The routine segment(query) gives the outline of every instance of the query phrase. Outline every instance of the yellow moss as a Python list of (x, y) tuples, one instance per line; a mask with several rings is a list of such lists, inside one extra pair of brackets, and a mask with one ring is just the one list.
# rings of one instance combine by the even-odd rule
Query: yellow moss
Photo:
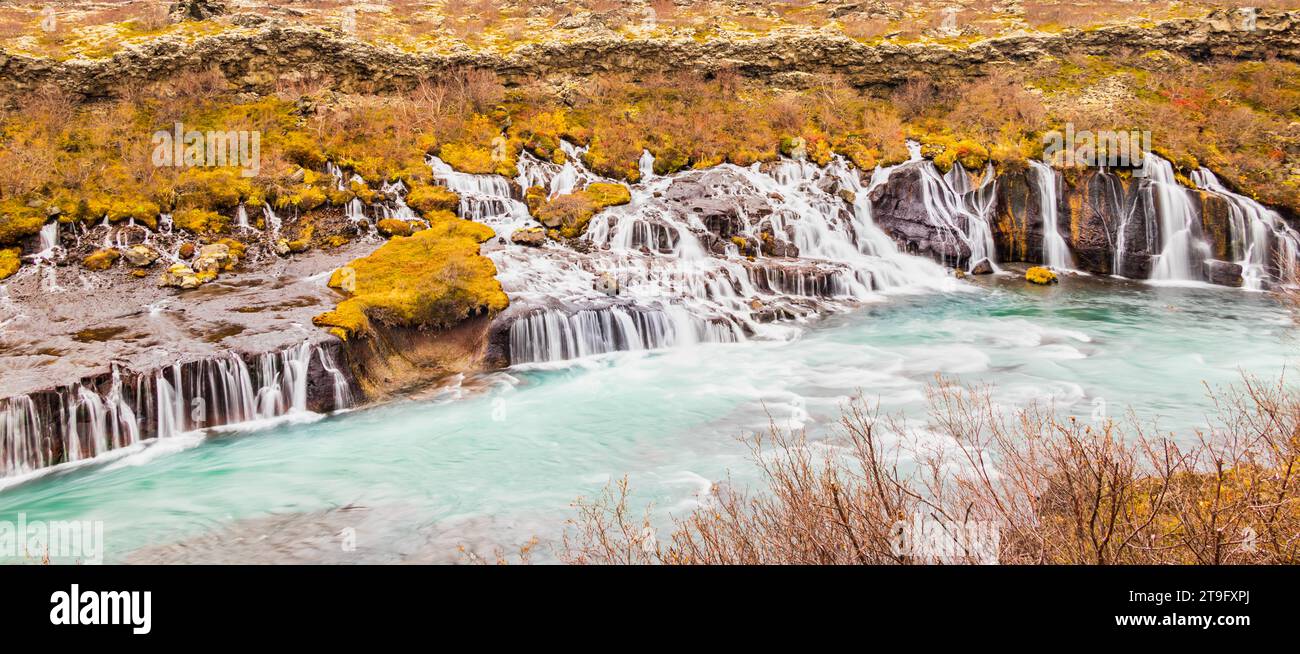
[(285, 158), (290, 161), (305, 169), (312, 170), (322, 168), (327, 160), (319, 144), (304, 133), (298, 132), (290, 132), (283, 140), (281, 144)]
[(631, 201), (630, 191), (625, 185), (610, 183), (592, 183), (581, 191), (557, 197), (542, 204), (535, 212), (535, 217), (547, 227), (559, 230), (560, 235), (566, 238), (576, 238), (585, 232), (592, 217), (606, 207), (626, 204)]
[(0, 279), (4, 279), (13, 275), (19, 270), (21, 263), (21, 249), (16, 248), (6, 248), (0, 249)]
[(299, 232), (299, 238), (294, 240), (288, 241), (288, 247), (291, 252), (298, 253), (307, 251), (311, 246), (311, 242), (315, 229), (315, 224), (308, 224)]
[(537, 215), (546, 202), (548, 197), (548, 192), (544, 187), (538, 186), (532, 186), (527, 189), (525, 193), (525, 202), (529, 210), (533, 215)]
[(21, 239), (37, 234), (46, 221), (46, 215), (40, 209), (24, 206), (15, 201), (6, 201), (0, 208), (0, 244), (15, 244)]
[(354, 199), (355, 195), (351, 190), (347, 189), (342, 190), (334, 188), (330, 188), (326, 194), (329, 204), (336, 206), (344, 206)]
[(195, 167), (183, 170), (177, 178), (175, 190), (178, 197), (176, 206), (183, 209), (187, 208), (217, 210), (234, 210), (242, 200), (255, 196), (252, 179), (243, 176), (235, 169), (223, 167)]
[(380, 233), (387, 236), (409, 236), (412, 231), (411, 223), (406, 220), (387, 218), (379, 220), (376, 226)]
[(229, 252), (231, 256), (241, 262), (245, 257), (247, 245), (241, 241), (231, 238), (220, 238), (217, 242), (225, 245), (229, 248)]
[(413, 187), (405, 197), (406, 204), (424, 215), (437, 211), (454, 211), (458, 208), (460, 200), (459, 195), (445, 187), (419, 184)]
[(477, 174), (498, 174), (511, 177), (516, 173), (517, 158), (521, 145), (519, 140), (506, 138), (489, 117), (479, 114), (475, 114), (463, 125), (461, 139), (437, 145), (437, 156), (458, 171)]
[(1040, 285), (1046, 285), (1056, 283), (1059, 281), (1056, 273), (1045, 267), (1040, 267), (1036, 266), (1028, 269), (1025, 276), (1026, 280), (1032, 283)]
[(976, 172), (982, 170), (989, 159), (989, 152), (984, 146), (970, 139), (947, 139), (940, 143), (932, 143), (932, 146), (942, 147), (942, 151), (934, 157), (934, 165), (942, 171), (946, 172), (951, 169), (954, 163), (959, 162), (967, 171)]
[(173, 222), (176, 227), (198, 234), (213, 234), (226, 231), (229, 225), (229, 219), (221, 214), (205, 209), (183, 209), (176, 212), (173, 216)]
[(508, 299), (496, 278), (496, 269), (491, 260), (479, 255), (479, 245), (495, 235), (491, 228), (469, 221), (451, 218), (408, 237), (395, 237), (371, 254), (335, 271), (328, 284), (348, 297), (333, 310), (313, 318), (315, 325), (341, 330), (343, 338), (365, 333), (373, 320), (385, 325), (412, 328), (447, 328), (471, 316), (498, 312), (508, 306)]
[(587, 186), (582, 192), (600, 208), (628, 204), (631, 200), (630, 189), (625, 185), (613, 183), (597, 182)]
[(327, 199), (326, 193), (319, 188), (304, 184), (291, 193), (276, 199), (276, 207), (281, 208), (295, 207), (304, 212), (318, 208), (326, 203)]
[(84, 267), (90, 270), (101, 271), (107, 270), (112, 267), (121, 256), (117, 250), (109, 248), (98, 250), (86, 257), (82, 262)]

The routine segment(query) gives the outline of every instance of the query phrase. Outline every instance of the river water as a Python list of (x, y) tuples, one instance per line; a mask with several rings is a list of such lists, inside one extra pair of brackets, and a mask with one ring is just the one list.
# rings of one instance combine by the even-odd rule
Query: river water
[(58, 469), (0, 490), (0, 520), (102, 520), (107, 561), (336, 562), (454, 561), (539, 538), (537, 560), (547, 561), (578, 496), (594, 496), (612, 480), (628, 474), (636, 507), (649, 504), (658, 523), (693, 508), (715, 480), (753, 489), (758, 479), (742, 436), (773, 423), (834, 440), (831, 426), (844, 403), (859, 392), (887, 412), (922, 418), (926, 386), (940, 373), (967, 384), (990, 383), (996, 400), (1011, 407), (1050, 400), (1059, 412), (1087, 419), (1133, 411), (1179, 438), (1189, 438), (1213, 410), (1205, 388), (1234, 384), (1244, 371), (1274, 379), (1295, 356), (1290, 314), (1267, 295), (1222, 288), (1172, 288), (1124, 280), (1071, 275), (1055, 287), (1032, 287), (1012, 273), (978, 279), (968, 291), (901, 295), (801, 324), (785, 339), (699, 344), (649, 351), (616, 353), (464, 379), (385, 404), (327, 416), (300, 415), (272, 424), (161, 439), (79, 467)]

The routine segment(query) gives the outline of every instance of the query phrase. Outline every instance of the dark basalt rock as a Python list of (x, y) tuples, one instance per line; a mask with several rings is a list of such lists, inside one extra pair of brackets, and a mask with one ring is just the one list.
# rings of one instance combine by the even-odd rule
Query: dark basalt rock
[(948, 228), (933, 224), (922, 200), (921, 176), (922, 172), (918, 165), (907, 165), (894, 172), (886, 183), (879, 185), (871, 194), (872, 214), (877, 225), (892, 237), (903, 251), (931, 258), (956, 267), (964, 267), (972, 252), (959, 235)]
[(1212, 284), (1234, 287), (1239, 287), (1243, 285), (1242, 268), (1239, 264), (1217, 260), (1206, 261), (1205, 268), (1206, 279)]
[(219, 0), (184, 0), (170, 4), (169, 9), (169, 19), (174, 22), (207, 20), (227, 13), (226, 3)]

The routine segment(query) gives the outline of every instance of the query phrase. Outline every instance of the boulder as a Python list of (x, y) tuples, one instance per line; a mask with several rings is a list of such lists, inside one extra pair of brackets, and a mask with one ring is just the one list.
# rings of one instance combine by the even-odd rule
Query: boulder
[(876, 187), (870, 195), (875, 220), (878, 226), (893, 238), (903, 251), (931, 258), (955, 266), (964, 266), (972, 253), (962, 236), (949, 227), (936, 224), (925, 205), (920, 164), (908, 164), (901, 167), (891, 175), (888, 181)]
[(412, 232), (412, 226), (410, 222), (404, 220), (391, 218), (386, 218), (378, 221), (376, 225), (377, 230), (382, 234), (389, 237), (396, 236), (409, 236)]
[(153, 249), (144, 245), (136, 245), (127, 249), (124, 253), (124, 257), (129, 265), (133, 267), (140, 268), (151, 266), (159, 259), (159, 254)]
[(215, 243), (202, 246), (199, 250), (192, 265), (193, 269), (198, 272), (209, 272), (214, 274), (224, 270), (228, 270), (238, 263), (237, 257), (233, 256), (228, 245), (221, 243)]
[(1209, 260), (1205, 262), (1206, 280), (1213, 284), (1234, 287), (1239, 287), (1243, 285), (1242, 266), (1235, 263), (1219, 260)]
[(546, 240), (546, 234), (544, 229), (537, 227), (531, 228), (523, 228), (515, 230), (511, 235), (510, 240), (515, 244), (533, 247), (538, 247), (544, 244)]
[(1055, 273), (1049, 269), (1044, 267), (1031, 267), (1026, 272), (1025, 279), (1031, 283), (1039, 285), (1048, 285), (1058, 283), (1059, 279)]
[(175, 287), (183, 289), (191, 289), (196, 288), (216, 278), (216, 273), (207, 271), (196, 271), (184, 264), (173, 264), (159, 277), (158, 286), (163, 287)]
[(113, 266), (121, 256), (117, 249), (105, 248), (96, 251), (86, 257), (83, 261), (83, 266), (90, 270), (99, 271), (103, 271), (107, 270)]
[(985, 275), (993, 273), (993, 267), (990, 261), (986, 258), (982, 259), (973, 266), (970, 272), (975, 275)]
[(220, 0), (182, 0), (169, 5), (169, 21), (174, 22), (207, 20), (227, 13), (226, 3)]
[(620, 291), (620, 286), (618, 281), (614, 276), (607, 272), (601, 272), (597, 277), (594, 286), (595, 290), (611, 296), (618, 295)]

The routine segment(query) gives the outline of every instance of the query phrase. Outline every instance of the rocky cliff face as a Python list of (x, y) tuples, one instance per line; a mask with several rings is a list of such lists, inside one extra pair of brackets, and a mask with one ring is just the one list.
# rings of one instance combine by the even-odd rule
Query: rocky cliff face
[(1108, 54), (1120, 50), (1163, 50), (1196, 60), (1218, 57), (1300, 59), (1300, 12), (1261, 11), (1253, 29), (1247, 29), (1228, 12), (1218, 12), (1205, 18), (1169, 20), (1152, 26), (1122, 25), (1057, 33), (1010, 34), (955, 47), (932, 43), (903, 44), (888, 42), (869, 44), (810, 28), (785, 28), (764, 36), (745, 39), (629, 38), (594, 22), (574, 26), (562, 40), (522, 44), (507, 52), (460, 50), (447, 53), (415, 52), (364, 42), (338, 32), (244, 14), (229, 17), (239, 27), (213, 35), (194, 37), (170, 35), (126, 48), (105, 59), (76, 58), (64, 61), (0, 52), (0, 94), (14, 96), (52, 82), (89, 99), (108, 96), (131, 85), (216, 66), (246, 90), (267, 91), (279, 81), (315, 76), (334, 80), (337, 89), (398, 90), (457, 66), (493, 70), (509, 81), (610, 72), (647, 73), (675, 71), (713, 72), (724, 69), (798, 85), (802, 75), (835, 74), (859, 86), (897, 83), (915, 75), (958, 76), (978, 74), (988, 65), (1024, 64), (1067, 53)]
[[(1062, 176), (1056, 202), (1056, 229), (1066, 240), (1075, 269), (1101, 275), (1116, 275), (1136, 279), (1150, 279), (1156, 257), (1161, 253), (1159, 195), (1152, 192), (1148, 181), (1129, 172), (1118, 173), (1092, 168), (1071, 170)], [(936, 220), (919, 188), (922, 164), (908, 164), (871, 193), (876, 223), (894, 238), (904, 250), (959, 267), (968, 267), (970, 251), (957, 231), (969, 232), (964, 217), (953, 217), (952, 221)], [(1045, 226), (1042, 198), (1044, 192), (1036, 176), (1025, 170), (1006, 171), (996, 177), (996, 199), (989, 216), (998, 261), (1044, 264)], [(1192, 272), (1210, 283), (1240, 287), (1243, 282), (1241, 233), (1245, 228), (1242, 215), (1225, 196), (1203, 190), (1184, 190), (1195, 219), (1191, 229), (1194, 241), (1208, 248), (1206, 261), (1196, 263)], [(1262, 273), (1277, 279), (1282, 271), (1271, 256)]]

